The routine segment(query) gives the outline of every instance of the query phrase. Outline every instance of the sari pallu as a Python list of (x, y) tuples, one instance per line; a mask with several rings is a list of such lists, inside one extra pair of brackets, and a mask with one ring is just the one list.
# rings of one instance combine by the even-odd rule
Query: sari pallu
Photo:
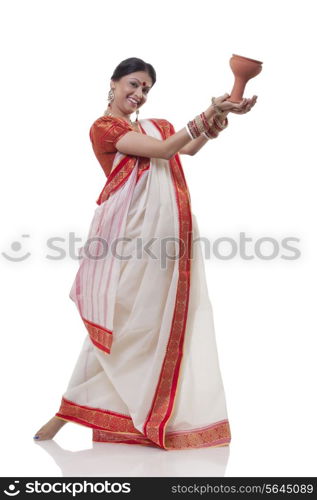
[[(139, 159), (117, 153), (112, 171), (100, 196), (88, 235), (89, 252), (81, 251), (82, 260), (70, 293), (88, 332), (76, 365), (56, 416), (91, 427), (93, 431), (93, 441), (138, 444), (166, 449), (179, 449), (227, 445), (231, 438), (224, 392), (218, 360), (211, 304), (208, 295), (202, 253), (199, 245), (193, 246), (193, 241), (199, 237), (197, 222), (191, 211), (190, 197), (178, 154), (168, 160), (152, 158), (148, 169), (140, 170)], [(140, 120), (144, 133), (163, 140), (175, 131), (167, 120)], [(149, 252), (143, 252), (140, 259), (140, 249), (135, 246), (136, 239), (144, 246), (150, 243)], [(109, 248), (115, 242), (117, 255), (111, 251), (105, 255), (105, 247)], [(161, 250), (168, 238), (168, 259)], [(118, 255), (132, 257), (122, 259)]]

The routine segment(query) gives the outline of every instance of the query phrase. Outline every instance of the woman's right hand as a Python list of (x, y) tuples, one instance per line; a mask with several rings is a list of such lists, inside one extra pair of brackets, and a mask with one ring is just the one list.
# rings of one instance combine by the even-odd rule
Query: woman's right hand
[(234, 103), (226, 99), (231, 95), (227, 93), (222, 96), (218, 97), (214, 99), (214, 103), (227, 115), (230, 111), (236, 114), (244, 114), (251, 110), (257, 100), (257, 96), (255, 95), (251, 98), (245, 98), (239, 103)]

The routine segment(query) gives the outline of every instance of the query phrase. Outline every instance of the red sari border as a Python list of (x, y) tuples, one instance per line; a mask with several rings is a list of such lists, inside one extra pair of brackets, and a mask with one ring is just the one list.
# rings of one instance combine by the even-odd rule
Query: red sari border
[(59, 411), (54, 415), (59, 418), (86, 426), (93, 429), (93, 441), (100, 442), (114, 442), (130, 444), (137, 444), (161, 448), (168, 450), (177, 449), (185, 449), (227, 445), (231, 439), (230, 429), (228, 420), (222, 420), (207, 426), (195, 429), (178, 431), (173, 431), (166, 433), (164, 447), (160, 446), (144, 435), (134, 427), (131, 417), (127, 415), (107, 410), (80, 405), (68, 400), (63, 397)]
[(128, 178), (132, 172), (137, 160), (137, 157), (129, 156), (125, 156), (110, 174), (105, 185), (96, 202), (99, 206), (100, 205), (109, 198), (110, 194), (117, 190)]
[(83, 425), (96, 429), (109, 430), (115, 432), (121, 432), (125, 433), (138, 434), (143, 435), (134, 426), (130, 416), (115, 412), (98, 408), (94, 408), (83, 405), (80, 405), (62, 397), (61, 405), (56, 415), (61, 418), (82, 424)]
[(94, 323), (85, 318), (82, 315), (81, 317), (88, 331), (89, 336), (93, 344), (101, 350), (108, 354), (110, 354), (112, 344), (113, 340), (113, 336), (112, 331)]
[[(183, 347), (187, 320), (190, 285), (190, 275), (192, 232), (192, 223), (190, 199), (188, 190), (180, 161), (174, 155), (169, 162), (175, 193), (178, 210), (179, 228), (179, 240), (183, 242), (185, 246), (183, 254), (179, 260), (179, 274), (173, 319), (166, 352), (152, 405), (143, 428), (143, 433), (151, 440), (163, 449), (169, 446), (165, 439), (165, 429), (173, 409), (183, 353)], [(174, 133), (174, 127), (166, 120), (152, 120), (151, 121), (159, 131), (163, 141)]]
[(166, 433), (165, 440), (165, 444), (163, 448), (154, 443), (150, 440), (139, 437), (135, 437), (131, 440), (131, 436), (122, 434), (114, 434), (116, 433), (93, 428), (93, 441), (98, 442), (115, 442), (131, 444), (137, 444), (161, 448), (167, 451), (172, 450), (179, 450), (199, 448), (210, 447), (215, 447), (229, 445), (231, 438), (230, 429), (228, 420), (224, 420), (211, 425), (203, 430), (188, 430), (176, 433)]

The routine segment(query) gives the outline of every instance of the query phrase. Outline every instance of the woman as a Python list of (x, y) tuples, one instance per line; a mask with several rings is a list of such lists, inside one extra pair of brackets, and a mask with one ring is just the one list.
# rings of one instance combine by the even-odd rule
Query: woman
[[(86, 244), (80, 251), (81, 262), (70, 295), (77, 307), (88, 333), (59, 409), (55, 416), (36, 433), (35, 440), (51, 439), (68, 420), (93, 428), (93, 441), (138, 444), (166, 449), (178, 449), (228, 445), (231, 438), (223, 386), (218, 361), (211, 304), (208, 296), (201, 248), (192, 244), (199, 236), (196, 219), (191, 210), (190, 197), (181, 165), (179, 154), (195, 155), (210, 139), (215, 138), (228, 124), (227, 113), (245, 114), (256, 103), (256, 96), (237, 104), (227, 101), (228, 94), (213, 99), (213, 104), (176, 133), (171, 123), (164, 119), (138, 119), (138, 114), (156, 80), (156, 73), (151, 65), (138, 58), (129, 58), (119, 64), (112, 75), (108, 110), (91, 125), (90, 134), (93, 150), (105, 173), (107, 181), (99, 197)], [(136, 121), (132, 122), (129, 115), (137, 113)]]

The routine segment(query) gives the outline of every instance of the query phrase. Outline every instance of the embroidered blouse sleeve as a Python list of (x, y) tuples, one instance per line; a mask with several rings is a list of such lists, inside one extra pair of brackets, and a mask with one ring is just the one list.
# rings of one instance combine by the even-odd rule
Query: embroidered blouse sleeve
[(94, 146), (102, 151), (107, 152), (112, 152), (116, 150), (116, 144), (119, 139), (128, 132), (133, 131), (132, 127), (123, 119), (117, 118), (114, 119), (110, 117), (102, 117), (94, 122), (90, 130), (90, 138)]

